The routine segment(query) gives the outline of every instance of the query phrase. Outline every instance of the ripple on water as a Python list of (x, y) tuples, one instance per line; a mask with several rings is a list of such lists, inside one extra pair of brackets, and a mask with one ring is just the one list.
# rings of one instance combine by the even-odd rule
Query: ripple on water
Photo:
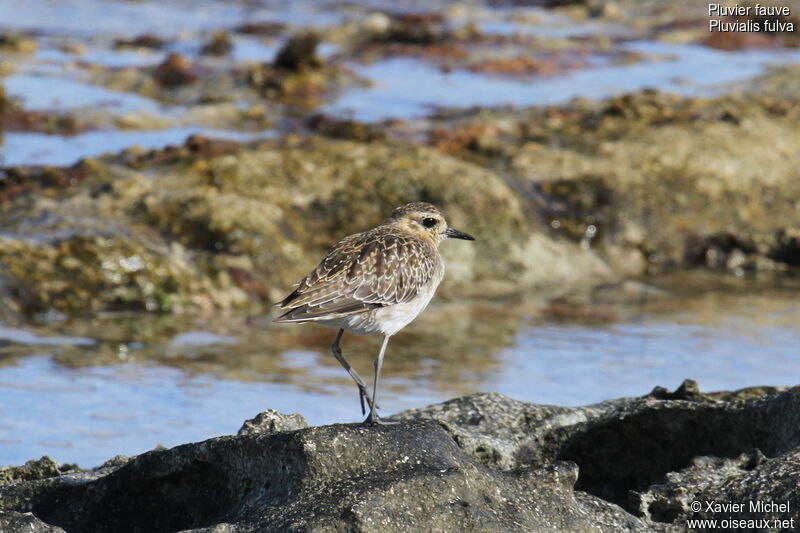
[(20, 101), (23, 107), (28, 110), (70, 110), (82, 108), (102, 108), (116, 113), (139, 112), (159, 113), (162, 107), (155, 101), (136, 94), (112, 90), (88, 83), (67, 78), (62, 76), (58, 77), (29, 73), (13, 74), (3, 80), (7, 95)]
[(0, 6), (5, 4), (3, 25), (13, 29), (55, 34), (84, 35), (112, 34), (116, 36), (132, 36), (144, 33), (171, 35), (176, 32), (176, 21), (180, 21), (180, 28), (186, 30), (202, 30), (222, 27), (239, 23), (247, 17), (247, 11), (243, 6), (228, 2), (197, 2), (190, 0), (172, 0), (168, 2), (149, 0), (126, 2), (99, 0), (61, 0), (57, 2), (42, 0), (28, 0), (24, 2), (10, 1), (0, 2)]
[(768, 66), (800, 62), (800, 50), (764, 51), (755, 50), (727, 52), (694, 45), (674, 45), (652, 42), (635, 42), (621, 45), (624, 50), (644, 55), (642, 61), (628, 64), (599, 66), (566, 72), (562, 75), (519, 79), (494, 77), (462, 70), (443, 71), (438, 67), (416, 58), (393, 58), (353, 67), (358, 74), (373, 81), (374, 87), (346, 90), (338, 100), (327, 106), (327, 112), (351, 116), (357, 120), (374, 121), (392, 118), (419, 118), (439, 107), (460, 107), (513, 105), (518, 106), (562, 104), (576, 97), (597, 99), (647, 88), (651, 88), (686, 95), (714, 95), (725, 85), (755, 77), (765, 72)]
[(113, 153), (135, 146), (146, 149), (159, 149), (169, 145), (178, 145), (183, 143), (189, 136), (199, 134), (210, 137), (244, 142), (272, 137), (275, 133), (270, 130), (259, 132), (245, 132), (230, 130), (221, 130), (199, 127), (176, 127), (159, 130), (104, 130), (90, 131), (72, 136), (51, 135), (40, 133), (9, 132), (4, 134), (4, 144), (0, 146), (0, 166), (33, 165), (72, 165), (82, 158), (99, 156), (104, 154)]
[[(3, 434), (14, 437), (0, 439), (0, 465), (21, 464), (30, 458), (48, 455), (61, 462), (76, 462), (86, 467), (96, 465), (117, 454), (131, 455), (144, 452), (160, 444), (170, 446), (236, 432), (244, 420), (269, 407), (284, 412), (300, 411), (311, 421), (319, 423), (332, 419), (351, 420), (353, 403), (345, 400), (330, 402), (331, 394), (305, 392), (284, 384), (244, 383), (219, 380), (206, 376), (192, 376), (178, 369), (124, 364), (112, 366), (66, 369), (55, 363), (47, 355), (24, 358), (17, 366), (0, 367), (0, 388), (3, 392), (0, 414), (3, 424)], [(29, 387), (10, 386), (25, 383), (38, 385)]]
[[(85, 337), (36, 334), (13, 328), (0, 328), (0, 338), (31, 347), (28, 356), (17, 354), (0, 368), (1, 417), (0, 464), (18, 463), (48, 453), (57, 460), (92, 466), (114, 455), (142, 453), (160, 443), (169, 446), (235, 432), (246, 419), (267, 408), (303, 414), (311, 424), (358, 421), (360, 417), (354, 385), (329, 354), (318, 330), (308, 329), (311, 341), (289, 336), (285, 330), (232, 327), (230, 333), (187, 328), (183, 333), (128, 341), (128, 360), (99, 359), (104, 347)], [(387, 414), (476, 391), (495, 391), (523, 401), (565, 405), (589, 404), (617, 397), (645, 395), (657, 385), (675, 388), (685, 377), (698, 380), (702, 390), (727, 390), (757, 385), (795, 385), (800, 371), (800, 307), (792, 295), (715, 296), (695, 305), (683, 298), (678, 310), (629, 312), (618, 322), (601, 325), (547, 322), (532, 318), (523, 323), (506, 347), (507, 337), (480, 359), (452, 356), (456, 343), (438, 357), (415, 359), (422, 340), (418, 331), (400, 335), (388, 355), (381, 396)], [(349, 359), (368, 377), (374, 342), (349, 338), (344, 346)], [(44, 350), (85, 350), (81, 358), (47, 355)], [(224, 370), (226, 364), (235, 369), (230, 379), (202, 369)], [(116, 345), (113, 335), (103, 342)], [(406, 339), (419, 339), (407, 346)]]
[(239, 341), (236, 337), (220, 335), (204, 331), (188, 331), (174, 336), (170, 342), (174, 345), (195, 346), (206, 346), (218, 344), (234, 344)]
[(331, 6), (334, 2), (199, 2), (195, 0), (139, 0), (135, 2), (99, 0), (28, 0), (24, 1), (0, 0), (0, 9), (3, 13), (3, 26), (11, 29), (61, 35), (61, 34), (87, 36), (107, 35), (131, 37), (146, 33), (170, 37), (180, 30), (195, 32), (234, 27), (246, 22), (263, 20), (312, 26), (321, 26), (341, 22), (344, 16)]
[[(800, 344), (800, 329), (795, 327), (759, 325), (741, 317), (728, 317), (715, 324), (678, 323), (655, 316), (644, 316), (637, 321), (606, 326), (542, 326), (527, 328), (519, 332), (515, 345), (502, 351), (499, 357), (504, 361), (496, 373), (486, 379), (486, 387), (516, 398), (542, 403), (566, 405), (582, 405), (620, 396), (636, 396), (648, 393), (656, 384), (672, 388), (687, 378), (698, 380), (703, 390), (735, 389), (758, 385), (796, 386), (800, 370), (797, 348)], [(786, 309), (800, 322), (800, 309)]]
[(0, 326), (0, 341), (6, 341), (15, 344), (31, 345), (50, 346), (92, 346), (96, 344), (96, 340), (85, 337), (57, 336), (41, 336), (27, 330), (23, 329)]

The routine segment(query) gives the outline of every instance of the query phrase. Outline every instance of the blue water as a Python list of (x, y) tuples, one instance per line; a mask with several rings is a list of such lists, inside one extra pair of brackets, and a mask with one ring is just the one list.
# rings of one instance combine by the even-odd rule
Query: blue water
[(41, 32), (50, 34), (91, 37), (107, 35), (131, 37), (145, 33), (171, 37), (182, 31), (198, 32), (231, 27), (248, 22), (272, 21), (313, 26), (322, 26), (339, 22), (344, 18), (333, 6), (337, 3), (332, 1), (314, 2), (292, 2), (283, 0), (258, 2), (171, 0), (167, 2), (156, 0), (119, 1), (97, 0), (0, 0), (0, 11), (3, 15), (0, 26), (17, 30)]
[[(527, 329), (519, 333), (517, 346), (501, 353), (504, 363), (499, 371), (486, 377), (486, 387), (531, 401), (567, 405), (587, 404), (617, 396), (635, 396), (647, 393), (657, 384), (675, 389), (686, 377), (697, 380), (705, 391), (735, 389), (759, 385), (797, 385), (800, 374), (800, 329), (780, 326), (760, 327), (734, 319), (711, 327), (697, 324), (678, 324), (663, 319), (634, 323), (625, 323), (599, 328), (552, 326)], [(800, 310), (794, 310), (794, 316), (800, 325)]]
[(460, 107), (513, 105), (520, 106), (561, 104), (577, 97), (596, 99), (617, 95), (646, 88), (650, 88), (687, 95), (713, 95), (725, 87), (765, 73), (770, 65), (800, 63), (800, 50), (727, 52), (694, 45), (671, 45), (653, 42), (626, 43), (622, 48), (643, 55), (643, 61), (620, 65), (608, 65), (565, 72), (561, 75), (532, 77), (523, 79), (494, 77), (462, 70), (445, 71), (423, 60), (412, 58), (394, 58), (354, 67), (358, 74), (375, 82), (373, 87), (351, 89), (325, 108), (328, 112), (349, 116), (358, 120), (373, 121), (391, 118), (420, 118), (441, 107)]
[(153, 100), (131, 93), (107, 89), (93, 84), (72, 79), (63, 76), (59, 77), (25, 73), (11, 75), (2, 80), (7, 96), (19, 100), (28, 110), (69, 110), (79, 108), (92, 108), (103, 107), (118, 113), (133, 112), (144, 112), (159, 113), (162, 107)]
[(31, 133), (9, 132), (4, 135), (4, 144), (0, 146), (0, 166), (11, 166), (28, 164), (69, 166), (75, 163), (81, 158), (112, 154), (133, 146), (145, 149), (158, 149), (170, 145), (180, 145), (191, 135), (200, 134), (214, 138), (241, 141), (248, 141), (267, 138), (274, 136), (274, 131), (246, 132), (189, 126), (169, 128), (158, 130), (95, 130), (71, 136), (52, 135), (40, 133)]
[(18, 365), (0, 369), (0, 389), (3, 401), (0, 407), (0, 464), (20, 464), (31, 458), (48, 455), (61, 462), (77, 462), (85, 466), (95, 465), (117, 454), (131, 455), (146, 451), (160, 444), (170, 446), (236, 432), (245, 419), (267, 408), (290, 412), (300, 409), (311, 419), (346, 418), (353, 404), (344, 400), (331, 403), (330, 395), (301, 391), (288, 385), (245, 383), (220, 380), (207, 376), (192, 376), (178, 369), (127, 364), (86, 368), (75, 370), (58, 366), (46, 355), (28, 357)]
[[(236, 431), (246, 419), (267, 408), (301, 413), (313, 424), (360, 420), (355, 387), (326, 350), (334, 333), (306, 329), (308, 338), (292, 337), (284, 330), (236, 326), (216, 319), (213, 328), (189, 323), (165, 338), (138, 336), (111, 342), (103, 317), (72, 332), (68, 326), (14, 328), (0, 323), (0, 464), (18, 464), (44, 453), (60, 461), (93, 466), (119, 453), (129, 455)], [(389, 345), (380, 402), (387, 414), (478, 391), (496, 391), (521, 400), (568, 405), (588, 404), (622, 396), (647, 394), (656, 384), (674, 388), (685, 378), (697, 379), (704, 391), (758, 385), (794, 385), (800, 373), (800, 309), (795, 292), (741, 297), (695, 297), (661, 310), (630, 308), (609, 324), (553, 323), (538, 317), (520, 319), (511, 338), (474, 339), (491, 346), (476, 356), (468, 344), (444, 345), (414, 324)], [(225, 1), (0, 0), (0, 28), (34, 32), (40, 50), (28, 56), (3, 55), (3, 86), (27, 110), (104, 114), (106, 125), (125, 114), (158, 116), (168, 126), (159, 130), (102, 130), (70, 136), (6, 132), (0, 150), (0, 166), (34, 164), (70, 165), (84, 157), (119, 151), (134, 145), (147, 149), (182, 143), (192, 133), (247, 141), (276, 134), (272, 131), (248, 132), (212, 128), (193, 120), (190, 106), (166, 105), (137, 94), (108, 89), (93, 83), (92, 68), (152, 67), (174, 50), (203, 63), (204, 68), (270, 61), (283, 40), (236, 35), (230, 58), (197, 58), (211, 30), (231, 28), (244, 22), (276, 21), (299, 27), (328, 26), (394, 6), (389, 0), (362, 0), (355, 10), (339, 2)], [(712, 95), (764, 72), (769, 66), (800, 62), (800, 50), (717, 51), (697, 46), (649, 42), (615, 44), (616, 52), (638, 53), (642, 61), (616, 65), (601, 55), (589, 59), (590, 67), (557, 75), (514, 78), (485, 75), (457, 69), (446, 72), (426, 60), (398, 56), (370, 64), (344, 63), (373, 84), (336, 93), (319, 110), (366, 120), (419, 118), (440, 107), (558, 104), (575, 97), (600, 98), (647, 87), (691, 95)], [(477, 9), (477, 24), (484, 32), (561, 38), (591, 34), (627, 35), (624, 28), (574, 21), (539, 10), (524, 10), (530, 17), (519, 22), (511, 10)], [(153, 32), (173, 40), (165, 50), (114, 50), (113, 39)], [(346, 354), (368, 377), (373, 344), (346, 339)], [(436, 8), (447, 2), (414, 0), (401, 6), (411, 11)], [(340, 51), (335, 43), (325, 42), (320, 54), (333, 60)], [(127, 328), (133, 332), (148, 317), (133, 317)], [(257, 98), (239, 105), (270, 105)], [(282, 110), (270, 108), (279, 123)], [(486, 326), (483, 318), (469, 326)], [(450, 336), (479, 329), (468, 327)]]
[[(129, 455), (144, 452), (159, 444), (169, 446), (235, 432), (246, 419), (267, 408), (303, 414), (311, 424), (360, 421), (356, 391), (348, 377), (327, 352), (333, 332), (306, 326), (296, 330), (311, 334), (318, 349), (298, 348), (310, 342), (282, 341), (288, 347), (271, 356), (269, 348), (287, 330), (268, 328), (243, 335), (241, 328), (220, 333), (188, 328), (166, 340), (141, 338), (120, 349), (118, 360), (91, 363), (98, 341), (82, 336), (57, 336), (0, 327), (0, 361), (4, 361), (2, 342), (12, 342), (5, 350), (28, 348), (30, 355), (15, 357), (0, 368), (0, 464), (16, 464), (45, 453), (58, 461), (93, 466), (118, 453)], [(648, 394), (656, 384), (674, 389), (686, 378), (697, 379), (703, 391), (728, 390), (757, 385), (795, 385), (800, 374), (800, 306), (792, 294), (764, 296), (697, 298), (702, 306), (684, 299), (681, 311), (631, 311), (615, 323), (595, 325), (530, 320), (517, 329), (509, 344), (501, 343), (478, 359), (461, 357), (467, 348), (443, 348), (440, 356), (406, 359), (421, 346), (433, 342), (423, 327), (413, 324), (390, 345), (382, 378), (381, 403), (387, 414), (479, 391), (497, 391), (519, 400), (558, 405), (585, 405), (613, 398)], [(356, 367), (369, 377), (372, 344), (358, 344), (346, 337), (344, 347)], [(87, 350), (82, 363), (61, 364), (63, 350)]]
[[(211, 28), (231, 28), (245, 22), (268, 21), (324, 27), (365, 16), (370, 10), (350, 10), (334, 2), (173, 2), (106, 2), (87, 0), (17, 2), (0, 0), (0, 28), (38, 32), (39, 51), (29, 57), (13, 57), (14, 71), (2, 80), (8, 94), (29, 110), (105, 113), (114, 116), (131, 113), (158, 116), (171, 123), (169, 128), (158, 132), (147, 130), (137, 132), (113, 130), (73, 137), (9, 134), (0, 151), (3, 165), (43, 164), (68, 165), (82, 159), (137, 144), (150, 149), (181, 143), (190, 132), (214, 136), (219, 132), (202, 124), (194, 123), (188, 108), (176, 105), (169, 106), (137, 94), (113, 90), (93, 84), (87, 64), (109, 68), (150, 67), (161, 62), (169, 51), (176, 51), (213, 68), (232, 63), (243, 64), (271, 61), (286, 36), (269, 39), (235, 34), (230, 58), (197, 58)], [(395, 57), (368, 64), (344, 63), (373, 85), (348, 88), (330, 98), (319, 110), (367, 121), (420, 118), (441, 107), (557, 105), (576, 97), (602, 98), (648, 87), (688, 95), (712, 95), (728, 89), (731, 85), (764, 73), (771, 66), (800, 62), (800, 50), (752, 50), (728, 52), (698, 46), (644, 41), (616, 43), (611, 52), (639, 54), (641, 61), (613, 65), (603, 54), (587, 58), (589, 66), (557, 75), (508, 78), (455, 69), (446, 72), (421, 58)], [(453, 18), (458, 25), (474, 20), (484, 32), (499, 34), (517, 33), (542, 38), (563, 38), (591, 34), (629, 35), (631, 30), (591, 21), (576, 22), (562, 15), (536, 9), (494, 10), (482, 9)], [(114, 50), (113, 39), (154, 32), (172, 40), (164, 50)], [(330, 58), (340, 51), (334, 42), (322, 42), (320, 55)], [(417, 2), (404, 6), (410, 10), (436, 9), (436, 3)], [(375, 9), (391, 7), (385, 1), (363, 1)], [(237, 102), (244, 107), (264, 103), (257, 100)], [(73, 45), (69, 53), (61, 49), (63, 44)]]

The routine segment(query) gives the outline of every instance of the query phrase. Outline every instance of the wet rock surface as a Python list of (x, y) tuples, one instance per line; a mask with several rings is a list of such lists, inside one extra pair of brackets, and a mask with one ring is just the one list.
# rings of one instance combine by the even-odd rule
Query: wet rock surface
[[(297, 279), (340, 237), (377, 225), (397, 205), (413, 199), (430, 201), (443, 207), (454, 224), (469, 228), (483, 243), (483, 255), (497, 259), (489, 262), (472, 251), (443, 246), (452, 266), (443, 290), (481, 290), (485, 293), (507, 293), (556, 280), (578, 282), (586, 275), (607, 276), (608, 268), (589, 250), (545, 236), (524, 212), (524, 204), (509, 185), (493, 173), (425, 147), (357, 143), (314, 138), (263, 144), (256, 149), (190, 139), (181, 150), (171, 150), (136, 159), (133, 169), (116, 163), (88, 162), (68, 172), (17, 172), (15, 182), (8, 182), (10, 200), (2, 204), (8, 234), (0, 240), (0, 262), (16, 281), (14, 308), (23, 312), (37, 312), (51, 307), (64, 312), (122, 308), (157, 311), (240, 307), (279, 299), (283, 290)], [(29, 194), (50, 186), (54, 200)], [(157, 181), (148, 176), (152, 171), (161, 175)]]
[[(15, 312), (34, 313), (52, 307), (63, 313), (118, 309), (170, 311), (257, 307), (280, 298), (284, 288), (298, 279), (339, 237), (377, 225), (396, 204), (424, 199), (442, 206), (453, 221), (479, 237), (479, 249), (442, 248), (450, 266), (441, 294), (509, 295), (529, 288), (591, 287), (627, 276), (653, 275), (676, 270), (703, 268), (743, 276), (792, 274), (800, 264), (798, 147), (796, 98), (788, 81), (798, 70), (792, 66), (745, 86), (741, 93), (710, 99), (688, 98), (647, 90), (597, 102), (577, 100), (564, 106), (443, 111), (421, 123), (366, 123), (319, 114), (303, 122), (318, 134), (286, 135), (275, 140), (246, 143), (193, 136), (181, 145), (147, 151), (131, 149), (112, 157), (87, 160), (71, 167), (9, 168), (0, 184), (0, 212), (7, 224), (0, 245), (0, 260), (14, 289), (9, 307)], [(301, 37), (281, 54), (300, 70), (278, 69), (290, 76), (315, 75), (313, 37)], [(77, 278), (51, 266), (61, 263), (81, 273)], [(259, 65), (256, 69), (276, 70), (276, 65)]]
[[(623, 65), (660, 63), (670, 70), (673, 50), (682, 68), (681, 85), (703, 82), (680, 57), (695, 44), (695, 51), (792, 48), (798, 46), (797, 32), (709, 33), (707, 7), (649, 0), (498, 0), (485, 10), (437, 1), (398, 13), (382, 2), (331, 4), (333, 18), (309, 23), (307, 19), (223, 18), (201, 31), (182, 29), (192, 13), (153, 17), (176, 22), (163, 32), (145, 23), (99, 39), (73, 29), (0, 31), (0, 119), (10, 161), (47, 162), (52, 139), (85, 141), (61, 167), (0, 168), (0, 325), (144, 311), (129, 332), (81, 325), (98, 346), (58, 348), (53, 356), (58, 365), (81, 367), (125, 361), (129, 349), (163, 364), (241, 376), (274, 374), (280, 365), (262, 356), (288, 345), (271, 339), (265, 348), (235, 347), (235, 357), (218, 347), (187, 358), (154, 346), (142, 331), (152, 326), (166, 344), (179, 330), (167, 313), (204, 314), (235, 308), (260, 315), (341, 236), (373, 226), (400, 202), (424, 200), (442, 204), (454, 224), (479, 236), (476, 248), (444, 248), (449, 272), (440, 299), (534, 294), (549, 299), (541, 312), (548, 320), (613, 323), (615, 311), (584, 296), (632, 277), (683, 269), (720, 271), (745, 282), (796, 275), (800, 260), (797, 66), (775, 70), (735, 94), (724, 80), (703, 99), (644, 90), (605, 99), (604, 93), (558, 105), (496, 108), (490, 91), (478, 109), (398, 108), (397, 120), (364, 123), (366, 115), (337, 113), (335, 103), (352, 90), (380, 90), (390, 81), (368, 67), (400, 61), (419, 69), (420, 93), (441, 74), (523, 85)], [(435, 417), (458, 448), (434, 425), (416, 424), (367, 432), (350, 427), (306, 428), (302, 417), (269, 412), (247, 422), (237, 437), (207, 443), (213, 461), (192, 446), (132, 459), (116, 458), (92, 472), (44, 459), (0, 471), (6, 511), (0, 511), (0, 530), (91, 530), (90, 519), (106, 528), (265, 530), (273, 518), (296, 528), (376, 528), (385, 521), (429, 530), (434, 516), (465, 530), (582, 530), (588, 522), (604, 530), (680, 528), (692, 497), (740, 499), (760, 495), (796, 501), (796, 488), (774, 480), (797, 478), (793, 434), (777, 434), (783, 419), (758, 407), (768, 388), (710, 395), (688, 383), (675, 392), (657, 388), (648, 398), (577, 409), (524, 405), (491, 395), (476, 396), (407, 415)], [(501, 325), (479, 318), (498, 311), (489, 309), (450, 312), (447, 330), (428, 320), (435, 341), (408, 351), (407, 365), (449, 353), (450, 366), (431, 383), (460, 383), (467, 373), (496, 371), (495, 351), (527, 323), (515, 311)], [(302, 470), (304, 464), (329, 465), (305, 447), (336, 438), (367, 451), (384, 442), (402, 451), (418, 443), (434, 451), (418, 470), (397, 468), (381, 453), (356, 458), (351, 479), (341, 466)], [(244, 451), (249, 438), (287, 460), (298, 482), (279, 500), (282, 510), (252, 512), (273, 490), (257, 484), (283, 473), (254, 467), (259, 450)], [(61, 103), (36, 100), (38, 75), (66, 85)], [(39, 349), (0, 339), (0, 364), (11, 365)], [(47, 140), (46, 148), (14, 158), (19, 138)], [(132, 137), (105, 150), (118, 153), (74, 163), (111, 138)], [(172, 501), (185, 518), (155, 516)], [(164, 486), (151, 496), (132, 481)], [(164, 128), (178, 130), (153, 143), (148, 136)], [(515, 11), (513, 6), (546, 7), (549, 11)], [(70, 102), (72, 92), (97, 95)], [(431, 104), (455, 105), (441, 94)], [(318, 337), (299, 343), (317, 350)], [(279, 438), (289, 439), (285, 449), (274, 451)], [(189, 499), (211, 503), (197, 510)], [(501, 487), (505, 502), (487, 486)], [(133, 494), (130, 505), (115, 492)], [(782, 22), (798, 24), (796, 12)]]
[(64, 533), (64, 529), (46, 523), (40, 520), (30, 513), (24, 513), (0, 511), (0, 530), (4, 531), (15, 532), (46, 533)]
[(659, 388), (650, 395), (575, 408), (528, 404), (490, 393), (469, 396), (397, 415), (397, 425), (370, 427), (347, 425), (304, 427), (301, 416), (267, 412), (248, 422), (238, 434), (146, 453), (129, 460), (111, 461), (92, 471), (61, 469), (45, 458), (0, 484), (0, 521), (7, 531), (321, 531), (326, 530), (381, 531), (435, 530), (448, 531), (684, 531), (687, 518), (722, 518), (721, 513), (692, 512), (691, 501), (789, 501), (790, 512), (747, 512), (741, 519), (796, 518), (800, 497), (797, 487), (800, 389), (755, 388), (731, 393), (702, 394), (691, 381), (673, 393)]
[[(794, 134), (799, 116), (788, 103), (779, 75), (772, 75), (757, 84), (767, 90), (756, 93), (754, 89), (710, 100), (684, 98), (648, 90), (598, 102), (575, 101), (571, 105), (511, 112), (479, 110), (440, 116), (439, 124), (450, 129), (449, 142), (433, 139), (433, 145), (463, 159), (488, 165), (513, 180), (535, 216), (556, 236), (594, 248), (618, 271), (655, 273), (682, 268), (705, 268), (738, 274), (787, 272), (798, 261), (796, 231), (800, 223), (794, 201), (800, 193), (795, 169), (778, 162), (777, 153), (788, 147), (787, 154), (795, 154), (799, 139)], [(732, 140), (715, 150), (710, 147), (721, 134)], [(781, 147), (776, 150), (772, 138), (781, 138)]]
[[(125, 96), (129, 111), (93, 106), (40, 109), (24, 98), (0, 96), (0, 119), (8, 134), (62, 137), (197, 127), (202, 132), (227, 131), (235, 140), (178, 132), (175, 144), (150, 150), (131, 145), (117, 155), (87, 159), (71, 166), (8, 168), (0, 176), (0, 213), (5, 223), (0, 245), (0, 267), (11, 286), (10, 311), (30, 315), (51, 309), (71, 315), (94, 311), (204, 311), (237, 307), (258, 311), (313, 266), (323, 252), (345, 234), (371, 228), (399, 203), (423, 200), (441, 204), (452, 219), (480, 237), (475, 249), (445, 251), (450, 267), (442, 294), (504, 296), (528, 289), (559, 289), (567, 284), (587, 286), (679, 269), (703, 268), (744, 276), (792, 274), (800, 264), (798, 161), (797, 67), (782, 68), (751, 82), (743, 92), (700, 99), (644, 89), (625, 95), (544, 106), (491, 107), (499, 102), (487, 99), (484, 107), (447, 109), (449, 100), (434, 96), (425, 112), (409, 114), (400, 105), (396, 119), (370, 122), (335, 105), (350, 90), (380, 91), (385, 82), (367, 67), (387, 60), (454, 74), (538, 83), (545, 78), (617, 65), (664, 62), (665, 43), (698, 43), (709, 36), (707, 9), (699, 5), (676, 7), (652, 0), (534, 1), (491, 2), (504, 8), (471, 11), (444, 1), (403, 11), (354, 5), (334, 8), (342, 18), (314, 26), (259, 18), (201, 32), (172, 35), (145, 28), (101, 43), (74, 38), (57, 46), (40, 35), (0, 35), (0, 53), (23, 74), (37, 55), (20, 52), (20, 42), (40, 43), (77, 86)], [(633, 40), (661, 40), (652, 52), (627, 46)], [(63, 264), (82, 275), (66, 276), (52, 264)], [(273, 142), (242, 142), (250, 135)], [(762, 35), (773, 42), (788, 36)], [(541, 33), (552, 23), (559, 31)], [(533, 12), (523, 6), (548, 7)]]

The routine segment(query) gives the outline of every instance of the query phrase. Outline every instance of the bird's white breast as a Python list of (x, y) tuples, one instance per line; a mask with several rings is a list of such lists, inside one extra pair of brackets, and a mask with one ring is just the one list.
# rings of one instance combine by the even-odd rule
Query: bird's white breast
[(444, 275), (444, 269), (442, 265), (427, 284), (420, 289), (415, 298), (408, 302), (396, 304), (371, 311), (339, 319), (329, 325), (342, 328), (354, 334), (360, 335), (379, 334), (392, 336), (411, 322), (427, 307), (434, 295)]

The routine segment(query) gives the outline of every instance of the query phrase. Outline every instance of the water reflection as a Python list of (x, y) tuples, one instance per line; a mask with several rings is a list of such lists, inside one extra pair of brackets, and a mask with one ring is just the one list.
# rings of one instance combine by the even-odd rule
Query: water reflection
[(129, 112), (144, 112), (159, 113), (162, 109), (157, 102), (135, 94), (107, 89), (93, 84), (68, 78), (63, 76), (58, 77), (35, 74), (21, 73), (4, 78), (3, 83), (8, 96), (20, 100), (27, 110), (41, 110), (87, 108), (104, 108), (118, 113)]
[[(41, 454), (90, 466), (118, 453), (137, 454), (159, 444), (170, 445), (236, 431), (243, 420), (266, 408), (302, 412), (312, 424), (359, 420), (357, 394), (349, 378), (327, 351), (335, 331), (317, 326), (273, 326), (268, 317), (224, 316), (189, 318), (118, 315), (22, 328), (0, 328), (0, 464), (16, 463)], [(665, 280), (664, 291), (599, 290), (594, 297), (559, 298), (557, 315), (553, 315), (554, 302), (531, 297), (503, 303), (439, 303), (394, 339), (384, 367), (384, 407), (388, 413), (478, 391), (493, 390), (521, 400), (569, 405), (587, 404), (619, 396), (646, 394), (656, 385), (675, 386), (687, 376), (699, 380), (704, 391), (759, 385), (793, 385), (800, 374), (800, 305), (792, 279), (781, 288), (746, 289), (748, 283), (733, 279), (715, 291), (697, 292), (696, 286), (709, 286), (707, 278)], [(367, 376), (380, 339), (347, 335), (342, 343), (346, 356)]]
[(47, 165), (70, 166), (82, 158), (116, 153), (132, 146), (137, 146), (143, 149), (159, 149), (169, 145), (180, 145), (191, 135), (201, 134), (215, 138), (239, 141), (250, 141), (274, 136), (274, 130), (265, 130), (257, 133), (193, 126), (168, 128), (160, 130), (103, 130), (91, 131), (71, 136), (51, 135), (42, 133), (10, 132), (4, 134), (4, 144), (0, 146), (0, 159), (5, 166), (26, 165)]
[(447, 72), (420, 59), (392, 58), (366, 65), (357, 65), (353, 67), (359, 75), (374, 82), (371, 87), (350, 89), (326, 107), (326, 111), (351, 116), (357, 120), (371, 121), (392, 118), (419, 118), (440, 107), (459, 107), (512, 105), (521, 106), (562, 104), (573, 98), (602, 98), (646, 88), (653, 88), (678, 94), (711, 96), (727, 84), (739, 82), (764, 73), (769, 66), (800, 62), (800, 51), (762, 51), (726, 52), (695, 45), (676, 45), (640, 41), (619, 45), (622, 50), (642, 56), (642, 61), (618, 65), (602, 65), (602, 57), (594, 58), (595, 67), (566, 72), (562, 75), (527, 79), (492, 78), (483, 74), (457, 70)]

